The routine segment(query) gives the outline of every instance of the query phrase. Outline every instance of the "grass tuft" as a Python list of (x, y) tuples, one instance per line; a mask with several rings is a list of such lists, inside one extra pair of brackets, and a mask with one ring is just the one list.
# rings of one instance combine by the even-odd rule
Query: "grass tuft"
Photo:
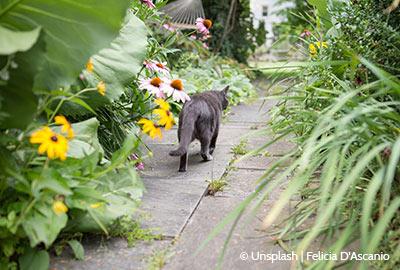
[(235, 155), (243, 155), (247, 154), (248, 150), (247, 149), (247, 145), (248, 143), (246, 139), (242, 139), (239, 144), (236, 145), (231, 148), (231, 152)]
[(207, 191), (207, 195), (212, 196), (213, 196), (218, 192), (220, 192), (224, 190), (224, 187), (228, 185), (227, 181), (225, 176), (224, 176), (219, 179), (215, 179), (215, 180), (208, 181), (209, 183), (208, 189)]

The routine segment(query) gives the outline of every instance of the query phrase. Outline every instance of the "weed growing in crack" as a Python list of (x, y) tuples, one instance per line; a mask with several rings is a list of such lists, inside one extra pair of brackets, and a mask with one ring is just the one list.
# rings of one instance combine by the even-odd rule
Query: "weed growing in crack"
[(220, 178), (221, 179), (216, 179), (209, 181), (209, 187), (208, 185), (207, 195), (212, 196), (213, 196), (218, 192), (219, 192), (223, 191), (224, 187), (228, 185), (225, 175)]
[(146, 241), (148, 242), (154, 240), (162, 240), (162, 234), (154, 234), (154, 229), (148, 228), (142, 228), (140, 223), (128, 216), (123, 216), (116, 221), (112, 226), (110, 235), (114, 237), (122, 237), (126, 239), (128, 243), (128, 247), (134, 247), (138, 241)]
[(147, 262), (148, 263), (147, 268), (149, 270), (159, 270), (163, 268), (168, 260), (174, 255), (169, 249), (170, 248), (166, 248), (164, 249), (155, 251), (148, 259)]
[(239, 144), (236, 145), (231, 148), (231, 151), (235, 156), (240, 155), (244, 155), (248, 152), (247, 147), (248, 142), (247, 141), (246, 139), (242, 139)]

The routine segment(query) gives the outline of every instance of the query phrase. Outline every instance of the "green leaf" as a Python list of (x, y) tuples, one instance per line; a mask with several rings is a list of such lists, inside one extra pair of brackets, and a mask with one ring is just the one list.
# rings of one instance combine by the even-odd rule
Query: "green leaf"
[(47, 169), (43, 169), (42, 173), (40, 175), (39, 179), (34, 180), (32, 183), (32, 187), (31, 187), (33, 195), (36, 197), (40, 197), (40, 191), (44, 189), (48, 189), (58, 194), (69, 195), (73, 194), (72, 193), (68, 185), (68, 184), (67, 180), (62, 177), (60, 173), (56, 170), (51, 168), (45, 168)]
[(31, 247), (33, 247), (41, 243), (44, 243), (46, 247), (49, 247), (54, 241), (60, 232), (65, 226), (69, 217), (64, 213), (57, 215), (53, 210), (51, 204), (43, 202), (38, 202), (28, 213), (22, 223), (23, 228), (30, 241)]
[(75, 258), (79, 260), (84, 260), (84, 249), (82, 245), (79, 241), (75, 240), (72, 240), (68, 241), (69, 246), (70, 246), (74, 253)]
[(101, 177), (98, 182), (102, 184), (95, 190), (102, 193), (103, 195), (102, 199), (107, 202), (96, 208), (87, 207), (89, 214), (84, 215), (74, 220), (71, 220), (67, 227), (74, 231), (81, 231), (86, 232), (102, 230), (107, 232), (106, 227), (112, 224), (113, 221), (119, 217), (126, 215), (132, 215), (138, 206), (138, 200), (143, 196), (144, 187), (137, 175), (133, 165), (130, 167), (125, 167), (118, 170), (114, 170)]
[(90, 56), (94, 54), (103, 48), (109, 46), (110, 42), (116, 37), (131, 1), (127, 0), (116, 1), (112, 0), (61, 1), (47, 0), (27, 0), (23, 1), (7, 0), (3, 0), (0, 4), (0, 25), (5, 26), (20, 31), (32, 30), (40, 25), (43, 29), (47, 52), (42, 57), (46, 61), (40, 66), (41, 70), (35, 80), (35, 89), (42, 90), (46, 89), (51, 90), (61, 87), (67, 87), (73, 82), (88, 60)]
[(7, 55), (15, 53), (21, 51), (26, 51), (30, 49), (36, 42), (39, 36), (41, 28), (37, 27), (30, 31), (13, 31), (6, 28), (0, 26), (0, 55)]
[(119, 36), (112, 42), (110, 47), (102, 50), (98, 54), (93, 57), (94, 71), (106, 84), (106, 96), (112, 99), (118, 99), (125, 89), (124, 85), (130, 82), (138, 73), (142, 67), (146, 52), (147, 40), (147, 31), (144, 23), (133, 14), (129, 13), (127, 16), (125, 24), (121, 30)]
[(328, 10), (328, 0), (308, 0), (309, 3), (314, 6), (318, 10), (318, 14), (319, 16), (329, 29), (332, 25), (331, 18), (331, 16)]
[(49, 267), (49, 256), (47, 252), (43, 250), (40, 251), (30, 248), (19, 258), (19, 265), (21, 270), (33, 270), (31, 269), (40, 270), (47, 270)]
[(0, 128), (25, 128), (32, 120), (37, 107), (37, 99), (32, 90), (34, 83), (34, 78), (40, 68), (40, 65), (43, 61), (43, 54), (45, 51), (44, 41), (40, 38), (39, 40), (29, 51), (17, 53), (13, 59), (13, 61), (17, 64), (17, 68), (9, 70), (9, 80), (5, 81), (5, 84), (0, 84), (0, 92), (1, 110), (5, 115), (0, 120)]
[(97, 114), (85, 101), (81, 100), (83, 99), (77, 98), (76, 97), (69, 100), (69, 101), (79, 105), (83, 107), (87, 110), (91, 112), (95, 115), (97, 115)]
[(75, 134), (74, 138), (69, 144), (68, 154), (67, 152), (68, 157), (79, 158), (83, 158), (97, 151), (103, 154), (103, 150), (98, 140), (97, 131), (99, 126), (99, 122), (96, 118), (92, 118), (78, 123), (71, 124)]

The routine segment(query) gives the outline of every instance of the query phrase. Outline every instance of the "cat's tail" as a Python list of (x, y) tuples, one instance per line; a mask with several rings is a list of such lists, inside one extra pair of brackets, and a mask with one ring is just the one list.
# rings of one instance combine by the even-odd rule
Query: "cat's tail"
[(185, 115), (187, 116), (182, 119), (182, 125), (180, 128), (180, 143), (178, 149), (169, 152), (170, 157), (171, 156), (181, 156), (187, 153), (188, 147), (192, 140), (193, 130), (194, 132), (195, 119), (189, 115)]

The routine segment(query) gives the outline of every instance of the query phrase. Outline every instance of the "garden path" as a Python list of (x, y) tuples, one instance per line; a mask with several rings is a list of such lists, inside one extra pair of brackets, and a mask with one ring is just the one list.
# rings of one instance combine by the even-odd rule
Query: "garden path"
[[(85, 257), (83, 261), (73, 260), (70, 254), (52, 258), (52, 269), (94, 269), (98, 270), (105, 269), (158, 269), (157, 265), (167, 262), (163, 269), (215, 269), (219, 255), (229, 231), (228, 227), (210, 242), (206, 247), (193, 257), (198, 247), (207, 237), (213, 228), (248, 195), (255, 189), (257, 180), (274, 159), (290, 149), (293, 145), (283, 142), (275, 144), (268, 149), (269, 155), (256, 156), (228, 165), (237, 157), (231, 149), (238, 144), (246, 137), (246, 149), (250, 150), (260, 146), (268, 141), (266, 135), (253, 135), (264, 127), (269, 117), (268, 113), (275, 102), (262, 100), (266, 92), (260, 89), (259, 98), (248, 104), (243, 104), (233, 107), (223, 122), (214, 155), (214, 160), (210, 162), (201, 162), (201, 158), (198, 154), (200, 144), (196, 143), (191, 144), (188, 171), (184, 173), (177, 173), (179, 159), (168, 156), (168, 152), (176, 146), (176, 129), (164, 133), (164, 138), (160, 141), (146, 141), (155, 156), (146, 163), (146, 169), (141, 175), (147, 190), (143, 198), (142, 209), (146, 216), (141, 222), (144, 227), (156, 228), (154, 232), (162, 234), (163, 239), (150, 242), (139, 242), (133, 247), (129, 248), (125, 239), (115, 238), (106, 240), (90, 237), (84, 239)], [(289, 269), (289, 262), (269, 262), (241, 260), (240, 255), (243, 251), (250, 256), (258, 256), (257, 252), (266, 253), (276, 253), (284, 251), (259, 230), (262, 218), (279, 195), (282, 188), (278, 188), (250, 222), (244, 217), (239, 223), (238, 230), (234, 232), (221, 269)], [(209, 180), (224, 177), (228, 184), (223, 191), (213, 196), (207, 196)]]

